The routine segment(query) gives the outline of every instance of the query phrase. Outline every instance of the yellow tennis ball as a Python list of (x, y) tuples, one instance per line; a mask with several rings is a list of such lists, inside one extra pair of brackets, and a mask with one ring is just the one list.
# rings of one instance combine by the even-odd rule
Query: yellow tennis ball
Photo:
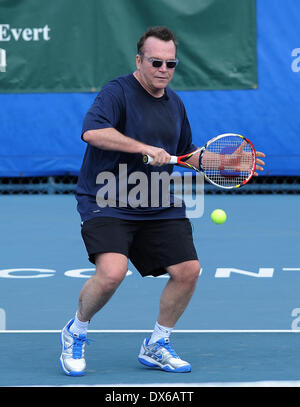
[(222, 224), (226, 221), (227, 217), (226, 212), (224, 210), (220, 209), (215, 209), (211, 214), (211, 218), (214, 223), (217, 224)]

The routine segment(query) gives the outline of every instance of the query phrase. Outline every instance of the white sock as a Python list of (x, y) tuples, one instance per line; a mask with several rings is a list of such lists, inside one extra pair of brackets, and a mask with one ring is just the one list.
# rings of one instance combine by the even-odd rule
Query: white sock
[(80, 321), (77, 316), (77, 311), (73, 323), (69, 329), (71, 333), (79, 335), (81, 334), (86, 335), (87, 333), (87, 332), (89, 321), (85, 322)]
[(163, 326), (156, 322), (151, 338), (149, 340), (149, 344), (151, 344), (158, 341), (160, 339), (165, 338), (169, 338), (170, 335), (173, 329), (173, 328)]

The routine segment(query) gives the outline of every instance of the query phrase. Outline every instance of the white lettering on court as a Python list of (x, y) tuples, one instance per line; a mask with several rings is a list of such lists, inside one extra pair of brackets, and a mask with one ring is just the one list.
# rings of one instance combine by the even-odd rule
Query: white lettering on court
[(238, 274), (245, 275), (258, 278), (260, 277), (267, 278), (273, 277), (274, 272), (274, 268), (259, 268), (259, 269), (258, 273), (246, 271), (244, 270), (233, 268), (217, 268), (216, 270), (215, 277), (218, 278), (228, 278), (230, 277), (232, 273)]
[[(52, 277), (56, 272), (55, 270), (51, 269), (30, 268), (15, 268), (11, 269), (4, 269), (0, 270), (0, 277), (5, 278), (26, 278), (24, 279), (33, 278), (39, 278)], [(30, 273), (35, 272), (32, 274), (28, 274), (24, 275), (22, 274), (12, 274), (15, 273), (25, 273), (23, 272)]]

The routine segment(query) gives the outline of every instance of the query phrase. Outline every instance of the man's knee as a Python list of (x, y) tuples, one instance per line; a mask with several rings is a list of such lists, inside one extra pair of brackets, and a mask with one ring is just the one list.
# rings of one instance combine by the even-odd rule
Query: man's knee
[(180, 263), (179, 264), (168, 267), (167, 270), (170, 276), (177, 281), (180, 282), (188, 284), (196, 284), (200, 274), (201, 268), (200, 264), (198, 260), (190, 260), (192, 261), (188, 261)]
[(128, 268), (128, 262), (126, 257), (120, 254), (114, 253), (104, 253), (96, 257), (96, 272), (94, 276), (98, 283), (102, 285), (107, 291), (111, 290), (115, 290), (123, 280), (127, 272)]

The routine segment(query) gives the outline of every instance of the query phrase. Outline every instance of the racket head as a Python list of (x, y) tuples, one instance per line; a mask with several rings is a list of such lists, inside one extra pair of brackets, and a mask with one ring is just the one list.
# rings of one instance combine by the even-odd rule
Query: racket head
[(256, 162), (256, 153), (253, 144), (245, 137), (239, 134), (231, 133), (224, 133), (208, 141), (200, 155), (199, 160), (199, 166), (204, 173), (206, 180), (217, 187), (228, 189), (238, 188), (249, 182), (255, 172)]

